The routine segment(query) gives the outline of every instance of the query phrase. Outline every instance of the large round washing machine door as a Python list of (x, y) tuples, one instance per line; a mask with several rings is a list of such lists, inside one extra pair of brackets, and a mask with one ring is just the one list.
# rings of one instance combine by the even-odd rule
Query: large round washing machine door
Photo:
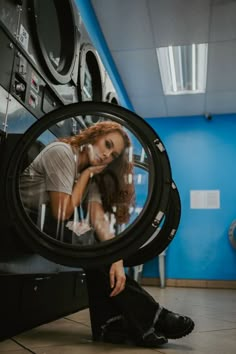
[(78, 35), (75, 24), (74, 9), (71, 0), (44, 0), (40, 1), (36, 0), (29, 0), (29, 8), (31, 11), (31, 20), (36, 41), (43, 66), (50, 77), (51, 80), (57, 84), (66, 84), (71, 80), (73, 73), (76, 56), (78, 55)]
[[(65, 106), (46, 115), (37, 122), (24, 134), (15, 148), (9, 163), (5, 181), (7, 206), (9, 215), (17, 233), (31, 249), (52, 261), (69, 266), (82, 266), (87, 267), (110, 263), (122, 258), (127, 259), (144, 245), (155, 232), (155, 238), (158, 239), (158, 228), (161, 224), (168, 208), (172, 187), (172, 179), (169, 161), (165, 148), (161, 140), (152, 128), (141, 118), (132, 112), (119, 106), (107, 103), (83, 102)], [(22, 196), (22, 172), (30, 161), (28, 160), (34, 146), (39, 143), (44, 144), (55, 141), (56, 137), (53, 133), (57, 131), (56, 126), (62, 120), (77, 118), (77, 122), (89, 116), (94, 116), (106, 120), (120, 123), (128, 135), (132, 144), (128, 151), (129, 161), (135, 164), (135, 156), (138, 151), (142, 151), (142, 159), (145, 163), (145, 176), (141, 185), (138, 169), (134, 167), (134, 174), (124, 176), (128, 183), (134, 183), (136, 193), (135, 204), (129, 209), (130, 219), (117, 227), (112, 212), (108, 216), (115, 237), (111, 240), (89, 244), (83, 243), (76, 233), (69, 241), (62, 232), (57, 233), (56, 228), (54, 233), (46, 232), (44, 226), (47, 221), (47, 205), (38, 203), (38, 210), (31, 215)], [(166, 246), (166, 239), (162, 236), (158, 247)], [(119, 183), (113, 175), (110, 183)], [(126, 207), (125, 203), (120, 203), (121, 210)], [(32, 183), (34, 183), (34, 175), (32, 175)], [(81, 129), (78, 125), (78, 135)]]

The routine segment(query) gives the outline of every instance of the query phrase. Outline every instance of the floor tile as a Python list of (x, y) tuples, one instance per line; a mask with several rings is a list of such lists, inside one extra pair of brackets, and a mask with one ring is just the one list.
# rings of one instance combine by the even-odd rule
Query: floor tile
[(0, 354), (26, 354), (30, 351), (36, 354), (98, 354), (102, 353), (111, 354), (190, 354), (236, 354), (236, 290), (217, 289), (167, 288), (161, 289), (157, 287), (145, 287), (146, 290), (163, 306), (173, 311), (190, 316), (195, 322), (195, 328), (191, 334), (183, 338), (176, 340), (169, 340), (169, 343), (159, 348), (151, 349), (119, 345), (106, 344), (102, 343), (94, 343), (92, 340), (90, 318), (88, 309), (83, 310), (53, 322), (38, 327), (12, 338), (20, 344), (17, 344), (11, 340), (0, 342)]
[(162, 348), (161, 352), (165, 354), (235, 354), (236, 346), (236, 329), (234, 330), (216, 331), (200, 333), (195, 332), (190, 335), (185, 337), (178, 340), (169, 340), (169, 343)]
[(16, 352), (19, 354), (21, 354), (20, 351), (23, 353), (25, 352), (23, 350), (22, 352), (22, 347), (20, 346), (12, 340), (10, 339), (8, 340), (7, 340), (0, 342), (0, 352), (1, 354), (6, 353), (12, 354)]
[(18, 350), (9, 350), (11, 351), (7, 350), (1, 350), (1, 347), (0, 349), (0, 353), (3, 354), (29, 354), (29, 351), (26, 349), (22, 349), (22, 348)]
[(105, 354), (103, 353), (110, 354), (151, 354), (162, 353), (158, 350), (151, 349), (145, 348), (141, 348), (125, 346), (112, 345), (108, 344), (96, 344), (92, 343), (94, 344), (85, 344), (78, 346), (80, 347), (72, 346), (65, 346), (45, 348), (36, 348), (35, 351), (36, 354), (79, 354), (77, 353), (86, 354)]
[(87, 309), (80, 311), (74, 314), (72, 314), (68, 316), (66, 316), (66, 318), (74, 321), (77, 322), (85, 324), (89, 326), (91, 326), (89, 311), (90, 310)]
[(38, 327), (15, 337), (16, 340), (21, 344), (29, 348), (43, 347), (63, 345), (73, 345), (77, 346), (82, 343), (87, 342), (91, 342), (92, 339), (91, 334), (91, 328), (83, 324), (74, 322), (67, 319), (61, 319)]

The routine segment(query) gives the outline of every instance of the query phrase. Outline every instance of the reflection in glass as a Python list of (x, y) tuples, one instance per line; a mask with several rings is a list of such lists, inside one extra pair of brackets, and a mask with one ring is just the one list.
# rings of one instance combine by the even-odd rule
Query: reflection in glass
[[(66, 65), (67, 60), (64, 56), (70, 56), (70, 53), (64, 53), (65, 49), (63, 46), (63, 31), (68, 33), (68, 25), (64, 24), (62, 29), (60, 18), (62, 14), (58, 11), (58, 7), (55, 3), (55, 1), (37, 1), (37, 14), (38, 30), (40, 34), (43, 46), (45, 47), (46, 54), (52, 65), (57, 72), (61, 72)], [(49, 16), (45, 16), (46, 13)], [(47, 19), (50, 18), (50, 21)]]
[[(116, 236), (137, 219), (147, 200), (148, 192), (149, 175), (148, 171), (134, 165), (134, 148), (139, 160), (146, 156), (144, 148), (136, 136), (125, 127), (114, 121), (106, 119), (82, 129), (75, 135), (52, 140), (53, 135), (49, 131), (45, 132), (34, 142), (25, 159), (28, 163), (24, 162), (20, 182), (20, 190), (22, 202), (26, 212), (39, 229), (51, 237), (61, 242), (76, 245), (91, 245), (98, 242), (108, 240)], [(37, 150), (32, 149), (40, 142)], [(54, 131), (54, 127), (50, 127), (50, 131)], [(44, 143), (48, 137), (48, 144)], [(100, 113), (99, 118), (103, 118)]]
[(93, 94), (92, 81), (92, 77), (90, 73), (89, 68), (86, 61), (85, 65), (84, 80), (84, 85), (82, 89), (83, 93), (83, 101), (89, 101), (93, 99)]
[[(51, 62), (55, 69), (58, 69), (61, 63), (61, 43), (60, 26), (56, 8), (54, 2), (50, 1), (41, 1), (37, 3), (38, 9), (38, 22), (39, 30), (44, 45), (49, 58)], [(50, 21), (46, 20), (45, 14), (49, 14)]]

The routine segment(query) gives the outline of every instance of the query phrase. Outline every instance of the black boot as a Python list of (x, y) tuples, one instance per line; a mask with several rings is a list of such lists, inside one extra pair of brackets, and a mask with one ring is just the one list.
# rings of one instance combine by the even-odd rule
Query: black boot
[(161, 311), (155, 326), (156, 331), (164, 334), (166, 338), (173, 339), (175, 339), (183, 337), (189, 334), (194, 328), (194, 324), (193, 320), (186, 316), (183, 316), (163, 308)]
[(150, 348), (157, 348), (168, 342), (168, 340), (161, 332), (153, 331), (152, 333), (148, 334), (142, 338), (142, 339), (135, 342), (136, 345), (138, 346)]

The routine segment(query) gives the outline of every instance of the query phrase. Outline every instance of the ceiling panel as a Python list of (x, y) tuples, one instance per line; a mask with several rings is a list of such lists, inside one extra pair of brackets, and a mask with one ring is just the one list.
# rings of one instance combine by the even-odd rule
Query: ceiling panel
[(209, 49), (208, 73), (207, 84), (207, 92), (218, 91), (228, 91), (236, 89), (236, 40), (234, 41), (228, 41), (218, 42), (210, 44)]
[(151, 32), (150, 22), (147, 10), (147, 5), (145, 0), (137, 0), (133, 1), (121, 0), (93, 0), (92, 3), (96, 10), (96, 14), (99, 20), (100, 26), (105, 36), (110, 49), (111, 50), (128, 50), (146, 48), (153, 48), (153, 40)]
[(166, 96), (167, 106), (167, 110), (168, 116), (178, 116), (195, 115), (199, 115), (204, 114), (205, 109), (204, 107), (205, 99), (205, 95), (203, 94), (190, 94), (188, 95), (178, 95)]
[(113, 55), (114, 59), (122, 80), (127, 90), (135, 96), (148, 96), (153, 94), (154, 91), (158, 95), (163, 94), (162, 86), (160, 78), (159, 69), (157, 63), (157, 57), (155, 54), (155, 50), (134, 50), (136, 51), (114, 52)]
[(231, 40), (236, 39), (236, 1), (229, 0), (231, 1), (215, 1), (212, 8), (211, 25), (211, 29), (209, 39), (209, 41), (220, 41)]
[(206, 108), (205, 110), (211, 114), (216, 114), (229, 113), (236, 112), (236, 91), (232, 91), (228, 92), (222, 91), (224, 92), (220, 92), (210, 93), (206, 95)]
[[(91, 0), (96, 15), (111, 55), (114, 61), (127, 93), (136, 112), (144, 117), (187, 116), (204, 114), (210, 111), (211, 114), (236, 113), (235, 97), (236, 87), (236, 0), (108, 0)], [(209, 42), (208, 57), (207, 89), (205, 94), (164, 96), (156, 53), (156, 46), (184, 45)]]
[(161, 47), (171, 45), (184, 45), (194, 43), (204, 43), (208, 41), (209, 6), (209, 0), (164, 0), (148, 0), (147, 4), (149, 8), (150, 20), (154, 35), (155, 45), (157, 47)]

